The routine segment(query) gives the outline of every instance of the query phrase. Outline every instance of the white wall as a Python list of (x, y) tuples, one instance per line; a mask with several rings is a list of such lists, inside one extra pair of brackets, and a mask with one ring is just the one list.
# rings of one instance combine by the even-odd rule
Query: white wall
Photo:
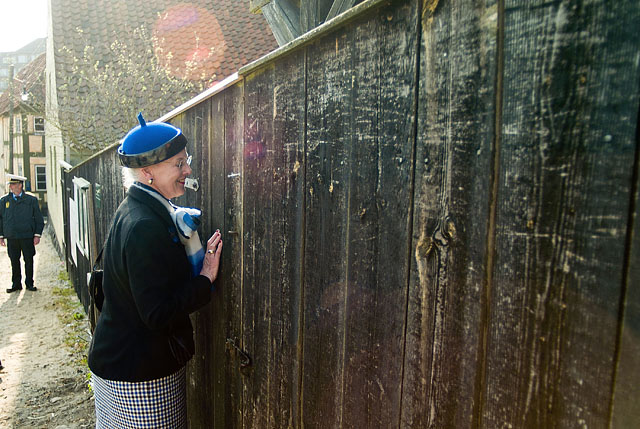
[(53, 38), (51, 20), (51, 8), (49, 3), (48, 21), (49, 19), (46, 53), (46, 66), (47, 92), (45, 132), (46, 150), (47, 178), (47, 190), (48, 198), (49, 222), (53, 228), (56, 237), (58, 241), (57, 246), (60, 249), (64, 249), (64, 222), (62, 204), (63, 189), (61, 184), (60, 161), (66, 161), (65, 150), (60, 132), (56, 127), (52, 126), (50, 118), (55, 118), (57, 110), (57, 97), (54, 56)]

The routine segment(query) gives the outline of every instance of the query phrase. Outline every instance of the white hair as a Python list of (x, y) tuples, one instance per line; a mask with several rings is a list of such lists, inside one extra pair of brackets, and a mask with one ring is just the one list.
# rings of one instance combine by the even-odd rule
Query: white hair
[(122, 167), (122, 177), (123, 185), (127, 191), (135, 181), (142, 181), (141, 168), (136, 168)]

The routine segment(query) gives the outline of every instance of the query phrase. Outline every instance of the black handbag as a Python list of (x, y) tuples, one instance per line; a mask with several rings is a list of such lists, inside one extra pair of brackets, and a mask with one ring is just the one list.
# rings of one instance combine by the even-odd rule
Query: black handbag
[(182, 366), (186, 364), (194, 355), (194, 351), (189, 348), (179, 336), (175, 334), (171, 334), (169, 337), (169, 346), (172, 354), (178, 363)]
[(102, 311), (103, 304), (104, 300), (104, 294), (102, 285), (104, 272), (98, 266), (100, 260), (104, 249), (101, 249), (97, 257), (92, 270), (90, 274), (88, 288), (93, 302), (98, 311)]

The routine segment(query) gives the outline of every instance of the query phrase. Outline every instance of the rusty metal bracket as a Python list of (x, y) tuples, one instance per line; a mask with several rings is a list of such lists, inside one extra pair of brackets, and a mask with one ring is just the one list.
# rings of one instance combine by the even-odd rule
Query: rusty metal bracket
[(243, 350), (237, 345), (237, 338), (226, 338), (226, 344), (227, 348), (231, 350), (234, 349), (240, 357), (240, 368), (248, 368), (251, 364), (251, 357)]

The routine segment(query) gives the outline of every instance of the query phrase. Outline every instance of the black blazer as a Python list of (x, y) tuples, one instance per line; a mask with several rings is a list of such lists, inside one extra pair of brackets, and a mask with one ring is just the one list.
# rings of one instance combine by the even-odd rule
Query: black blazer
[(44, 220), (36, 197), (25, 192), (16, 200), (11, 192), (0, 199), (0, 237), (11, 239), (26, 239), (41, 235), (44, 227)]
[(172, 354), (169, 342), (172, 335), (186, 346), (189, 359), (194, 352), (193, 332), (189, 317), (190, 313), (210, 302), (211, 284), (204, 275), (191, 278), (190, 267), (184, 247), (180, 242), (175, 226), (165, 206), (144, 191), (132, 186), (116, 212), (104, 250), (104, 274), (103, 285), (105, 298), (103, 308), (96, 326), (88, 357), (88, 364), (93, 373), (104, 379), (135, 382), (156, 379), (172, 374), (184, 365)]

